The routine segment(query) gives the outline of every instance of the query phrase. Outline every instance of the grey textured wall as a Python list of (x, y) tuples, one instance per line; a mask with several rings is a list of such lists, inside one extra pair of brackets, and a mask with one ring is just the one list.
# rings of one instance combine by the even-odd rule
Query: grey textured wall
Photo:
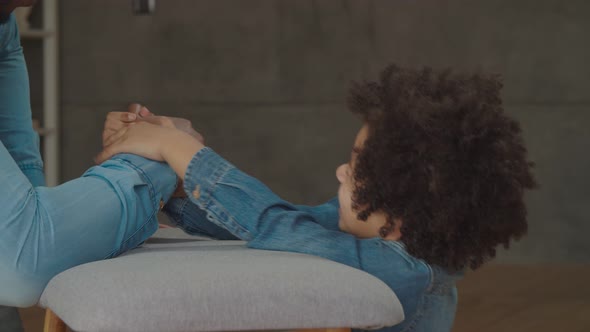
[(590, 199), (588, 170), (590, 162), (586, 147), (590, 140), (589, 122), (590, 50), (588, 43), (590, 2), (582, 0), (411, 1), (407, 0), (355, 1), (268, 0), (228, 1), (159, 0), (155, 15), (143, 17), (132, 16), (129, 0), (61, 0), (61, 28), (63, 179), (78, 177), (92, 163), (91, 158), (100, 148), (99, 136), (106, 111), (119, 110), (129, 101), (141, 101), (158, 113), (190, 118), (207, 138), (210, 145), (240, 167), (264, 181), (279, 194), (298, 203), (319, 203), (335, 194), (334, 167), (346, 159), (359, 122), (346, 111), (343, 101), (350, 80), (374, 77), (378, 70), (391, 61), (404, 65), (450, 66), (462, 69), (482, 69), (502, 73), (505, 78), (505, 101), (507, 111), (522, 121), (531, 157), (537, 164), (536, 174), (543, 188), (527, 197), (530, 208), (530, 235), (499, 259), (514, 262), (561, 261), (590, 261), (590, 212), (585, 208)]

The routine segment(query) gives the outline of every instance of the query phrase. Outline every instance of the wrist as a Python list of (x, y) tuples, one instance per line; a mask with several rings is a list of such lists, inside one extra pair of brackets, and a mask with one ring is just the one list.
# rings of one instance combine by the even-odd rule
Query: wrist
[(169, 159), (175, 157), (180, 154), (187, 154), (191, 153), (191, 156), (205, 146), (192, 136), (180, 130), (172, 128), (163, 128), (167, 131), (162, 137), (160, 148), (161, 155), (166, 162), (170, 161)]
[(163, 137), (160, 149), (162, 158), (170, 165), (181, 179), (183, 179), (187, 168), (194, 155), (203, 148), (206, 147), (194, 137), (186, 133), (176, 129), (167, 129), (167, 133)]

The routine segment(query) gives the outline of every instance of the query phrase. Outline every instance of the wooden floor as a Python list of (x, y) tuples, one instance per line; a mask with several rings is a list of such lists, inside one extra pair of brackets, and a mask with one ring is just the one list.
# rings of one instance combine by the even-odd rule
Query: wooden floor
[(563, 265), (543, 266), (491, 265), (469, 275), (459, 283), (459, 304), (453, 332), (513, 332), (590, 332), (590, 265)]
[[(459, 304), (453, 332), (590, 332), (590, 265), (532, 265), (528, 266), (516, 265), (499, 265), (491, 264), (478, 271), (467, 274), (466, 278), (459, 283)], [(43, 310), (36, 308), (21, 310), (26, 332), (37, 332), (42, 331)]]

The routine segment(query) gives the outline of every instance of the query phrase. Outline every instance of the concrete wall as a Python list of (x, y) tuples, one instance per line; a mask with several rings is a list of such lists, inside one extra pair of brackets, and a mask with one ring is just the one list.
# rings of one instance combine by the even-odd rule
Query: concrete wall
[(349, 81), (372, 77), (391, 60), (403, 65), (451, 66), (462, 69), (482, 69), (504, 74), (506, 110), (522, 121), (531, 157), (537, 164), (536, 174), (543, 188), (527, 197), (530, 208), (530, 235), (499, 259), (512, 262), (561, 261), (590, 261), (590, 212), (585, 208), (590, 199), (589, 181), (590, 157), (586, 152), (590, 137), (589, 125), (590, 48), (586, 41), (590, 32), (590, 2), (581, 0), (414, 1), (404, 0), (361, 1), (311, 0), (272, 1), (268, 0), (228, 1), (160, 0), (155, 15), (142, 17), (132, 16), (130, 0), (61, 0), (61, 40), (63, 180), (77, 177), (92, 164), (92, 157), (100, 148), (99, 138), (105, 114), (109, 111), (120, 110), (130, 101), (141, 101), (158, 113), (190, 118), (203, 133), (212, 147), (244, 170), (260, 178), (279, 194), (298, 203), (318, 204), (334, 195), (337, 184), (334, 175), (335, 166), (346, 160), (359, 122), (348, 113), (343, 103)]

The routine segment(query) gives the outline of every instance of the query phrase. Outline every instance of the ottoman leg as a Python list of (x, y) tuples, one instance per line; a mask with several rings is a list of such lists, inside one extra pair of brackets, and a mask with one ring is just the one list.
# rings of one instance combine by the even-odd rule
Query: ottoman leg
[(292, 331), (295, 332), (349, 332), (352, 330), (349, 328), (327, 328), (325, 329), (303, 329)]
[[(46, 313), (44, 325), (44, 332), (66, 332), (67, 328), (65, 323), (54, 313), (50, 309), (46, 309)], [(338, 328), (334, 329), (329, 327), (328, 329), (309, 329), (297, 330), (293, 332), (349, 332), (352, 330), (348, 328)]]
[(44, 324), (44, 332), (66, 332), (66, 324), (54, 313), (49, 309), (46, 309), (46, 312)]

